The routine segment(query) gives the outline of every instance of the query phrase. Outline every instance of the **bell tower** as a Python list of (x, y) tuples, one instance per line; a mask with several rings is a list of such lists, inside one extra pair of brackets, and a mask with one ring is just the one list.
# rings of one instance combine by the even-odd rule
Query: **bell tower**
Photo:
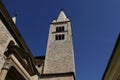
[[(74, 54), (72, 40), (71, 22), (70, 21), (66, 16), (63, 10), (61, 10), (57, 19), (53, 21), (50, 25), (50, 27), (48, 41), (46, 55), (45, 64), (43, 73), (46, 74), (51, 74), (52, 77), (52, 74), (62, 75), (57, 78), (51, 80), (75, 80), (75, 75), (74, 77), (75, 72), (74, 61)], [(49, 80), (48, 78), (47, 80)]]

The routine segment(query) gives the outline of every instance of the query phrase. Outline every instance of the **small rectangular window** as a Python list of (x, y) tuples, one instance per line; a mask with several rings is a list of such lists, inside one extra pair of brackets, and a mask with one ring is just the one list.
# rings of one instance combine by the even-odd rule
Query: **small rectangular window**
[(59, 27), (56, 27), (56, 32), (59, 32)]
[(62, 40), (64, 40), (64, 34), (61, 35)]
[(55, 35), (55, 40), (64, 40), (65, 37), (64, 34), (58, 34), (60, 35)]
[(55, 35), (55, 40), (59, 40), (59, 36), (57, 35)]
[(56, 27), (56, 32), (63, 32), (64, 30), (64, 26), (60, 26), (62, 27)]
[(64, 30), (64, 26), (62, 26), (61, 29), (62, 33)]

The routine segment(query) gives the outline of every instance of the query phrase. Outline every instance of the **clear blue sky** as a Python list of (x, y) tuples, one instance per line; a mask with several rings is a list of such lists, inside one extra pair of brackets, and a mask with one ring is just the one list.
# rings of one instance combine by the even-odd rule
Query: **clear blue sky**
[(34, 56), (36, 56), (45, 55), (47, 43), (49, 27), (49, 25), (54, 18), (57, 18), (61, 8), (63, 8), (65, 13), (70, 19), (72, 23), (73, 35), (74, 53), (75, 57), (76, 75), (77, 80), (101, 80), (102, 77), (107, 64), (110, 56), (114, 47), (117, 37), (120, 31), (120, 0), (2, 0), (4, 3), (11, 16), (11, 17), (15, 15), (14, 14), (18, 13), (17, 19), (17, 23), (16, 24), (32, 52)]

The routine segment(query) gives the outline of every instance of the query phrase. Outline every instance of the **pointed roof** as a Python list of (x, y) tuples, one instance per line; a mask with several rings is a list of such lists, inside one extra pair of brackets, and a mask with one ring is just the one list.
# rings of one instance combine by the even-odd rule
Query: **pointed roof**
[(69, 20), (65, 14), (62, 8), (61, 10), (57, 19), (58, 20), (53, 20), (53, 22), (58, 22), (69, 21)]
[(16, 17), (14, 17), (16, 16), (12, 17), (13, 22), (16, 24)]
[(18, 14), (15, 14), (14, 17), (12, 17), (13, 22), (16, 24), (16, 18)]

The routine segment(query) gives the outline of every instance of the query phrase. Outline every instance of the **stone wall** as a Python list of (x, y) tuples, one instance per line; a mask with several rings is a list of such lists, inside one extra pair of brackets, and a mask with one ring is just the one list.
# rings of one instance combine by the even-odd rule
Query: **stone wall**
[(47, 78), (40, 78), (40, 80), (74, 80), (73, 76), (67, 76), (65, 77), (53, 77), (49, 78), (51, 77)]
[[(69, 72), (73, 72), (75, 71), (74, 68), (75, 70), (74, 65), (74, 55), (72, 41), (72, 37), (71, 26), (70, 22), (65, 22), (67, 23), (57, 24), (52, 24), (50, 25), (50, 29), (48, 41), (46, 56), (45, 64), (44, 73), (60, 73)], [(65, 39), (63, 40), (55, 40), (55, 35), (58, 34), (63, 34), (65, 35)], [(64, 26), (65, 30), (64, 32), (56, 33), (55, 30), (56, 32), (56, 27), (58, 27), (59, 26)]]
[(7, 49), (7, 47), (10, 41), (12, 40), (16, 43), (15, 41), (9, 32), (6, 28), (4, 24), (3, 24), (1, 20), (0, 21), (0, 71), (1, 73), (1, 69), (5, 61), (5, 57), (4, 53)]

